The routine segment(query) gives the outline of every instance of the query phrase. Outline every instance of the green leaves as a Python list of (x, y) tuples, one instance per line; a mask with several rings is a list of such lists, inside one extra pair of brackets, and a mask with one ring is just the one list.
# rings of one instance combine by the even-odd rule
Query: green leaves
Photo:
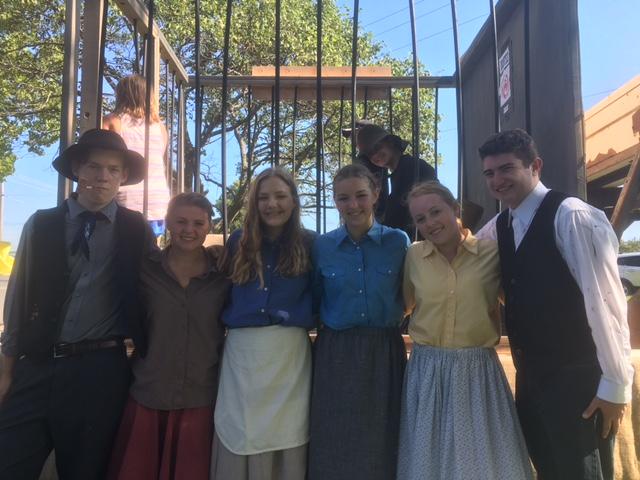
[(13, 172), (13, 165), (16, 159), (15, 153), (21, 145), (31, 152), (41, 154), (44, 148), (54, 143), (59, 137), (61, 78), (63, 51), (62, 37), (64, 27), (63, 0), (0, 0), (0, 129), (2, 136), (0, 143), (0, 182)]
[[(64, 0), (0, 0), (0, 182), (12, 171), (16, 153), (25, 147), (31, 152), (40, 153), (59, 139), (59, 130), (64, 20)], [(229, 93), (230, 102), (227, 113), (228, 141), (236, 144), (229, 149), (229, 167), (236, 165), (237, 180), (228, 190), (230, 218), (236, 223), (242, 220), (242, 202), (252, 175), (272, 162), (270, 102), (253, 100), (250, 112), (248, 89), (235, 87)], [(233, 6), (230, 55), (230, 75), (250, 75), (252, 66), (274, 65), (275, 0), (235, 0)], [(316, 62), (316, 2), (312, 0), (282, 0), (282, 65), (313, 66)], [(192, 0), (156, 0), (157, 22), (189, 73), (194, 72), (194, 13)], [(315, 101), (301, 101), (298, 106), (295, 141), (296, 145), (295, 168), (306, 209), (314, 209), (315, 173)], [(352, 13), (338, 7), (334, 0), (325, 0), (323, 4), (323, 65), (328, 66), (351, 66)], [(134, 57), (132, 27), (117, 8), (117, 2), (110, 2), (105, 80), (113, 88), (118, 79), (133, 72)], [(203, 144), (204, 152), (202, 170), (206, 188), (220, 193), (220, 168), (219, 145), (222, 116), (220, 89), (208, 88), (204, 95)], [(202, 46), (202, 74), (219, 76), (222, 71), (224, 24), (227, 0), (201, 1)], [(338, 158), (339, 131), (339, 101), (325, 101), (324, 106), (324, 157), (328, 183), (339, 164), (350, 161), (350, 140), (342, 140), (343, 158)], [(410, 59), (395, 59), (382, 54), (383, 45), (375, 40), (370, 32), (361, 31), (359, 37), (359, 65), (391, 65), (395, 75), (411, 75), (412, 65)], [(432, 137), (434, 121), (432, 92), (423, 89), (420, 96), (421, 156), (433, 163)], [(411, 90), (394, 90), (394, 133), (411, 141)], [(293, 165), (293, 104), (283, 101), (281, 105), (281, 164)], [(388, 105), (386, 100), (368, 101), (368, 118), (388, 128)], [(192, 140), (187, 138), (187, 178), (193, 170), (195, 156)], [(346, 89), (344, 124), (348, 125), (350, 117), (349, 89)], [(105, 111), (109, 110), (113, 100), (109, 88), (105, 88)], [(358, 106), (358, 117), (364, 116), (363, 106), (361, 101)], [(193, 104), (188, 102), (188, 115), (193, 116)], [(167, 94), (163, 74), (161, 95)]]

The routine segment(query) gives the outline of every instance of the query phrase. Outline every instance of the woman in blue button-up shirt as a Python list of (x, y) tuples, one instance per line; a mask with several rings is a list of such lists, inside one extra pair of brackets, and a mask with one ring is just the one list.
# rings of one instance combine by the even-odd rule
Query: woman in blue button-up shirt
[(314, 275), (314, 298), (323, 325), (316, 340), (312, 397), (309, 480), (395, 479), (401, 392), (406, 353), (399, 327), (405, 315), (401, 292), (402, 268), (410, 239), (403, 231), (386, 227), (375, 222), (373, 214), (378, 192), (375, 178), (362, 165), (348, 165), (336, 174), (333, 183), (335, 204), (344, 222), (343, 226), (316, 239), (313, 249)]
[(259, 174), (251, 185), (243, 229), (233, 233), (229, 239), (222, 262), (232, 281), (232, 288), (228, 305), (223, 313), (223, 321), (228, 330), (222, 363), (220, 384), (215, 414), (215, 434), (212, 458), (211, 479), (266, 480), (298, 480), (305, 477), (307, 462), (307, 445), (309, 438), (309, 409), (311, 374), (311, 352), (307, 330), (313, 327), (311, 291), (311, 263), (309, 254), (313, 236), (301, 227), (299, 198), (293, 179), (282, 169), (268, 169)]

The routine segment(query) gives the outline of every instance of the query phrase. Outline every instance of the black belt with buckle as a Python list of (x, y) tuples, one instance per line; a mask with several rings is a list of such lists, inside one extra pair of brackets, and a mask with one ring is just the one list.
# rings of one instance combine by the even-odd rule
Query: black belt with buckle
[(109, 339), (105, 340), (91, 340), (74, 343), (60, 343), (53, 346), (53, 358), (62, 358), (94, 351), (104, 349), (120, 347), (124, 347), (124, 341), (121, 339)]

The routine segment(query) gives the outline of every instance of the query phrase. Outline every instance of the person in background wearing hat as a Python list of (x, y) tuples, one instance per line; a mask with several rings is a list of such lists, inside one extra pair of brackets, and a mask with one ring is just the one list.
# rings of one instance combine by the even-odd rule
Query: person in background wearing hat
[(127, 396), (130, 380), (130, 368), (123, 339), (132, 338), (140, 355), (145, 355), (145, 340), (137, 291), (139, 268), (143, 255), (155, 246), (153, 234), (141, 214), (119, 206), (114, 200), (120, 186), (138, 183), (144, 178), (145, 162), (142, 156), (128, 149), (119, 134), (104, 130), (89, 130), (52, 163), (63, 176), (78, 182), (76, 192), (58, 207), (37, 211), (25, 224), (8, 286), (4, 314), (4, 331), (1, 338), (2, 373), (0, 377), (0, 479), (37, 479), (50, 451), (55, 448), (57, 470), (61, 479), (100, 479), (104, 477), (113, 441)]
[[(377, 166), (371, 162), (370, 158), (372, 146), (371, 131), (370, 127), (375, 126), (369, 120), (361, 120), (356, 122), (356, 142), (358, 153), (355, 159), (355, 163), (358, 163), (366, 167), (373, 175), (377, 182), (379, 191), (378, 200), (375, 206), (374, 214), (375, 218), (379, 223), (383, 222), (386, 203), (389, 196), (388, 174), (386, 168)], [(351, 130), (347, 130), (348, 134), (351, 135)]]
[(405, 153), (407, 147), (409, 143), (397, 136), (389, 133), (384, 129), (376, 125), (365, 125), (358, 132), (358, 143), (362, 145), (362, 150), (374, 166), (390, 173), (389, 177), (391, 186), (390, 192), (385, 204), (381, 222), (387, 226), (404, 230), (413, 239), (416, 231), (406, 201), (408, 193), (415, 184), (436, 179), (436, 174), (434, 168), (426, 162)]

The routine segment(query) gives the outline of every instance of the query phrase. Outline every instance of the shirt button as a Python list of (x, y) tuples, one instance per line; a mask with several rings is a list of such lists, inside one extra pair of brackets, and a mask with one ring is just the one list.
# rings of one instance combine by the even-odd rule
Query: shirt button
[(268, 287), (264, 287), (264, 291), (268, 291)]
[(361, 317), (365, 317), (365, 313), (361, 313)]
[(455, 294), (454, 293), (454, 290), (452, 290), (448, 293), (451, 295)]
[(261, 308), (260, 311), (261, 313), (265, 313), (265, 309), (263, 308)]
[(362, 268), (358, 268), (358, 272), (361, 272), (362, 270)]
[(362, 294), (363, 292), (362, 288), (361, 290), (360, 288), (359, 293)]
[(271, 269), (271, 265), (267, 265), (267, 269)]

